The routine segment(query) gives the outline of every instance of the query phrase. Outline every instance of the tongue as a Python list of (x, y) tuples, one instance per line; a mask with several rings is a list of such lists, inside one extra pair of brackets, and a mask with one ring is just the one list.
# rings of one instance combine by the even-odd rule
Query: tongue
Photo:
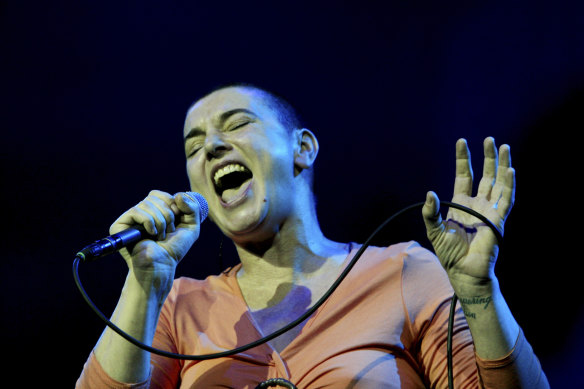
[(221, 197), (221, 198), (225, 203), (229, 203), (242, 196), (246, 190), (248, 186), (250, 179), (249, 179), (245, 181), (239, 186), (234, 188), (226, 189), (222, 192)]

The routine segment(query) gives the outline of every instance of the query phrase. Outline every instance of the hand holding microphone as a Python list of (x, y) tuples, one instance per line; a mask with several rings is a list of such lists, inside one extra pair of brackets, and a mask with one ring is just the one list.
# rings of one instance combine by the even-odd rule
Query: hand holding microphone
[[(133, 261), (131, 257), (139, 254), (145, 250), (149, 250), (149, 255), (156, 257), (164, 251), (177, 263), (181, 260), (199, 235), (200, 225), (208, 214), (208, 204), (202, 195), (194, 192), (183, 192), (173, 195), (157, 190), (151, 192), (144, 200), (123, 214), (110, 228), (111, 235), (86, 247), (76, 255), (84, 261), (90, 261), (120, 250), (122, 255), (128, 262)], [(123, 248), (132, 248), (131, 253)]]

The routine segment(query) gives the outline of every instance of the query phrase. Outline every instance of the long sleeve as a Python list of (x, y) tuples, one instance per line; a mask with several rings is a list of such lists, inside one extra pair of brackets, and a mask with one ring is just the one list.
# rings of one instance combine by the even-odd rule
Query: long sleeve
[(92, 352), (85, 364), (83, 371), (76, 384), (76, 389), (148, 389), (150, 388), (149, 384), (150, 380), (144, 382), (131, 384), (117, 382), (107, 375), (96, 358), (93, 352)]
[[(151, 354), (151, 368), (150, 377), (144, 382), (130, 384), (117, 382), (107, 375), (98, 361), (93, 351), (86, 362), (82, 373), (76, 384), (76, 389), (172, 389), (176, 388), (179, 377), (180, 365), (179, 361), (154, 354)], [(172, 321), (172, 308), (176, 294), (174, 289), (167, 298), (163, 307), (158, 323), (155, 336), (153, 343), (153, 347), (171, 352), (176, 352)]]
[(476, 356), (479, 373), (485, 388), (492, 388), (501, 387), (500, 382), (505, 382), (509, 387), (518, 388), (525, 388), (542, 389), (549, 388), (549, 384), (538, 359), (533, 352), (531, 345), (528, 343), (522, 331), (520, 331), (517, 341), (513, 349), (508, 355), (500, 359), (494, 360), (487, 360), (481, 359), (478, 355)]
[[(404, 261), (403, 280), (403, 289), (404, 299), (411, 326), (412, 335), (416, 341), (421, 370), (427, 383), (433, 388), (448, 388), (447, 354), (446, 350), (447, 332), (451, 297), (453, 292), (446, 275), (438, 261), (431, 253), (420, 247), (411, 246), (408, 251), (409, 255)], [(475, 353), (470, 332), (460, 305), (458, 305), (455, 314), (453, 337), (453, 371), (455, 388), (464, 388), (508, 389), (515, 388), (543, 389), (550, 388), (539, 362), (521, 330), (515, 346), (508, 356), (495, 360), (483, 360)]]
[[(202, 361), (180, 361), (152, 354), (150, 382), (127, 385), (114, 382), (104, 374), (94, 357), (90, 357), (80, 380), (79, 389), (121, 388), (128, 389), (138, 388), (173, 389), (179, 386), (209, 388), (255, 388), (258, 383), (270, 378), (287, 378), (303, 389), (325, 388), (329, 389), (379, 387), (397, 389), (448, 388), (446, 341), (450, 302), (453, 292), (446, 275), (435, 256), (413, 241), (384, 248), (370, 247), (326, 303), (307, 321), (298, 337), (280, 353), (265, 344), (234, 356)], [(249, 314), (235, 277), (237, 267), (217, 276), (211, 276), (205, 280), (178, 279), (169, 294), (160, 315), (153, 347), (183, 354), (205, 354), (228, 350), (256, 340), (260, 334)], [(497, 388), (501, 389), (522, 387), (544, 389), (549, 386), (533, 351), (521, 333), (514, 348), (509, 355), (494, 361), (485, 361), (477, 357), (465, 317), (459, 305), (456, 311), (453, 344), (455, 389)], [(352, 258), (359, 248), (355, 245), (347, 259)]]

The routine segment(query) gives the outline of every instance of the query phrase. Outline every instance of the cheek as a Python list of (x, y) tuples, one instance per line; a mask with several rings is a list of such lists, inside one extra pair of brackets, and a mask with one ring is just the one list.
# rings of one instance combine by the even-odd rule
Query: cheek
[(200, 164), (193, 160), (189, 160), (186, 165), (186, 169), (191, 189), (192, 190), (197, 192), (201, 192), (204, 186), (203, 187), (205, 176), (204, 178), (204, 173)]
[(263, 166), (269, 169), (274, 176), (279, 177), (283, 174), (293, 173), (294, 167), (294, 152), (289, 145), (281, 141), (271, 141), (269, 140), (264, 143), (266, 147), (259, 147), (262, 143), (258, 142), (254, 144), (254, 149), (255, 155), (259, 156), (259, 163)]

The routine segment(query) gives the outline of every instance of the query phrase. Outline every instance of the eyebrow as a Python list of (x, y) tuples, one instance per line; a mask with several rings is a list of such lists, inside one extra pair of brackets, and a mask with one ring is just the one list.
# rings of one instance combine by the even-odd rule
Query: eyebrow
[[(222, 126), (228, 118), (238, 113), (246, 113), (256, 117), (258, 116), (255, 113), (247, 109), (243, 108), (236, 108), (222, 113), (219, 117), (219, 122)], [(199, 136), (205, 136), (205, 131), (199, 127), (193, 127), (185, 137), (184, 139), (185, 141), (191, 138)]]

